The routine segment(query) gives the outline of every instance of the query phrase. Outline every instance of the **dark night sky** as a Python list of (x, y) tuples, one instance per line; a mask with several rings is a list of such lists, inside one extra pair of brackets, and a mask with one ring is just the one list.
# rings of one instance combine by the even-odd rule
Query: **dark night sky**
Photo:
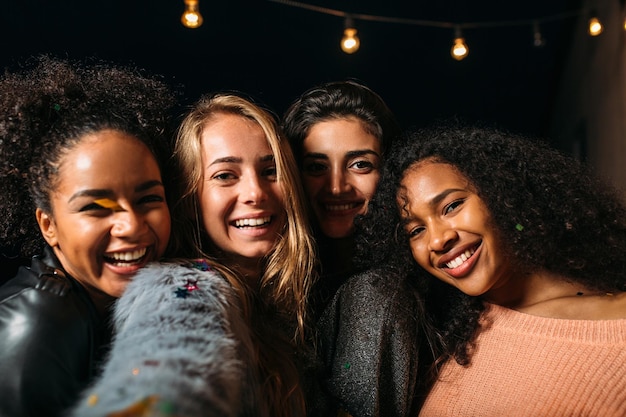
[[(123, 63), (131, 62), (159, 74), (184, 89), (184, 101), (193, 101), (202, 93), (225, 89), (241, 90), (267, 104), (280, 114), (297, 95), (314, 84), (351, 77), (360, 79), (382, 95), (404, 126), (423, 125), (437, 118), (455, 115), (497, 124), (507, 128), (542, 135), (546, 132), (563, 57), (567, 54), (574, 18), (555, 19), (540, 26), (548, 45), (542, 48), (533, 47), (532, 25), (469, 29), (463, 31), (470, 48), (470, 56), (459, 63), (449, 56), (454, 30), (404, 24), (356, 20), (362, 48), (352, 56), (338, 49), (344, 23), (342, 18), (266, 0), (199, 0), (205, 24), (194, 31), (181, 26), (180, 19), (184, 6), (183, 0), (26, 0), (14, 1), (2, 0), (0, 5), (1, 67), (11, 67), (28, 56), (43, 52), (72, 57), (94, 56)], [(562, 0), (511, 2), (498, 0), (464, 1), (445, 0), (428, 2), (390, 0), (380, 1), (366, 0), (354, 1), (306, 0), (309, 4), (353, 13), (455, 23), (530, 20), (578, 10), (579, 2)]]
[[(472, 29), (463, 31), (471, 52), (463, 62), (454, 61), (449, 54), (454, 30), (412, 25), (356, 20), (362, 47), (354, 56), (343, 53), (338, 47), (344, 24), (343, 18), (320, 13), (266, 0), (199, 0), (205, 25), (193, 30), (183, 27), (179, 20), (185, 5), (181, 0), (0, 0), (0, 68), (12, 68), (30, 56), (45, 53), (73, 58), (92, 56), (125, 64), (132, 63), (164, 77), (184, 91), (183, 104), (190, 104), (204, 93), (225, 89), (242, 91), (269, 105), (280, 115), (293, 99), (306, 89), (321, 82), (352, 78), (360, 79), (383, 97), (405, 127), (425, 125), (438, 118), (454, 116), (496, 124), (502, 127), (546, 137), (553, 103), (563, 59), (567, 54), (575, 18), (553, 20), (540, 27), (548, 43), (542, 48), (533, 47), (532, 27), (528, 25)], [(521, 2), (494, 0), (441, 0), (426, 2), (415, 0), (304, 0), (309, 4), (359, 14), (457, 23), (476, 22), (508, 22), (548, 17), (579, 10), (579, 0), (528, 0)]]

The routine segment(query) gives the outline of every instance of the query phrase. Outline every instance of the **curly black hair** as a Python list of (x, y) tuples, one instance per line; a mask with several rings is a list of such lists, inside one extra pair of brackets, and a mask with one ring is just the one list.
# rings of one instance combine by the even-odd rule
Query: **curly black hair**
[(443, 125), (412, 131), (401, 141), (395, 143), (386, 161), (377, 193), (366, 216), (356, 221), (358, 253), (363, 268), (371, 264), (388, 263), (421, 281), (426, 297), (427, 308), (437, 324), (443, 345), (441, 357), (452, 356), (461, 364), (469, 363), (472, 345), (479, 328), (479, 317), (484, 308), (479, 298), (467, 296), (455, 288), (431, 277), (418, 267), (410, 253), (406, 233), (401, 226), (396, 197), (400, 183), (407, 170), (418, 161), (429, 159), (452, 165), (469, 180), (489, 209), (492, 220), (511, 258), (518, 270), (529, 272), (546, 269), (597, 291), (617, 292), (626, 290), (626, 209), (617, 191), (593, 175), (591, 169), (579, 161), (552, 148), (545, 142), (489, 127), (463, 124), (456, 121), (449, 121)]
[(329, 82), (312, 87), (306, 91), (292, 103), (286, 111), (282, 119), (282, 128), (291, 145), (299, 164), (301, 163), (302, 149), (304, 140), (308, 135), (312, 126), (320, 122), (349, 117), (355, 117), (363, 122), (369, 132), (381, 141), (381, 149), (384, 155), (391, 144), (394, 138), (401, 135), (401, 129), (394, 115), (382, 98), (367, 86), (355, 80)]
[(105, 129), (115, 129), (136, 136), (152, 151), (163, 172), (170, 155), (171, 135), (173, 131), (172, 113), (177, 101), (175, 92), (162, 80), (155, 76), (148, 76), (140, 69), (112, 64), (92, 58), (76, 61), (44, 55), (30, 59), (0, 77), (0, 152), (0, 248), (13, 248), (26, 258), (38, 253), (45, 244), (36, 222), (34, 213), (35, 207), (50, 212), (50, 194), (54, 190), (58, 165), (65, 152), (80, 142), (83, 135)]

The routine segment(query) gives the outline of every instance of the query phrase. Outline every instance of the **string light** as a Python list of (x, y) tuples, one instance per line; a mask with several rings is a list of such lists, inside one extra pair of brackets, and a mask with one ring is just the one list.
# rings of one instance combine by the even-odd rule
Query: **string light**
[[(381, 16), (353, 13), (313, 5), (290, 0), (267, 0), (269, 1), (338, 17), (343, 17), (346, 21), (350, 20), (350, 27), (345, 26), (341, 47), (347, 53), (352, 53), (357, 51), (360, 45), (360, 41), (356, 35), (357, 31), (354, 27), (353, 20), (360, 20), (413, 25), (427, 27), (453, 29), (460, 34), (461, 29), (470, 29), (517, 26), (531, 26), (533, 30), (533, 45), (537, 47), (544, 46), (545, 41), (539, 29), (539, 23), (555, 21), (584, 15), (587, 9), (569, 11), (541, 18), (515, 20), (511, 21), (494, 21), (457, 23)], [(462, 36), (455, 34), (455, 38), (451, 53), (454, 59), (461, 60), (467, 56), (469, 49)], [(593, 17), (590, 21), (589, 35), (598, 36), (604, 30), (597, 17)], [(353, 35), (355, 48), (352, 52), (348, 52), (344, 47), (344, 40)], [(594, 24), (595, 31), (591, 32), (591, 24), (593, 20)], [(623, 24), (626, 31), (626, 17)], [(348, 29), (351, 29), (352, 35), (348, 35)]]
[(589, 19), (588, 33), (592, 36), (596, 36), (600, 35), (603, 31), (603, 26), (597, 17), (594, 16)]
[(458, 25), (455, 29), (455, 37), (453, 45), (451, 49), (451, 55), (455, 60), (459, 61), (464, 59), (469, 54), (469, 49), (465, 42), (464, 38), (462, 36), (461, 29)]
[(542, 35), (540, 29), (539, 24), (536, 20), (533, 25), (533, 45), (536, 47), (541, 47), (545, 46), (545, 40)]
[(357, 52), (360, 46), (360, 40), (357, 35), (357, 31), (354, 26), (353, 19), (348, 15), (345, 20), (344, 28), (344, 35), (341, 41), (341, 48), (345, 53), (350, 54)]
[(181, 17), (181, 21), (184, 26), (190, 28), (197, 28), (201, 26), (203, 22), (203, 19), (199, 11), (199, 0), (184, 0), (185, 6), (185, 11)]

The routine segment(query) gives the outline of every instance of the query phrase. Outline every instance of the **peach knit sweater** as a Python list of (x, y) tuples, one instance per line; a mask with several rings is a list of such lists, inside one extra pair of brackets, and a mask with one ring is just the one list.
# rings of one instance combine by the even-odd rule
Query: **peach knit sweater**
[(570, 320), (543, 318), (489, 304), (482, 321), (487, 328), (479, 334), (469, 368), (460, 367), (453, 359), (444, 365), (440, 377), (428, 397), (419, 415), (423, 417), (515, 416), (520, 417), (563, 416), (626, 417), (626, 320)]

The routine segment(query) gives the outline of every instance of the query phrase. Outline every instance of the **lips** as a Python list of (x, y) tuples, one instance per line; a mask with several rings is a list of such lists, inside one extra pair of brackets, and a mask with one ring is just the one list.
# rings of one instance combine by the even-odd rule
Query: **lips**
[(445, 264), (447, 268), (455, 268), (461, 265), (469, 259), (475, 252), (475, 248), (470, 248), (454, 259), (453, 260), (446, 263)]
[(482, 243), (481, 241), (473, 245), (464, 248), (460, 248), (443, 256), (439, 261), (438, 267), (446, 271), (448, 274), (458, 278), (466, 275), (473, 267), (478, 257)]
[(324, 209), (331, 212), (338, 211), (352, 210), (353, 209), (361, 206), (363, 204), (361, 203), (346, 203), (342, 204), (323, 204)]
[(118, 266), (124, 266), (136, 264), (140, 263), (144, 258), (147, 252), (147, 247), (136, 249), (136, 250), (121, 252), (115, 252), (104, 255), (105, 262)]
[(262, 217), (237, 219), (234, 222), (235, 227), (243, 229), (250, 228), (254, 228), (267, 226), (271, 221), (271, 216), (266, 216)]

